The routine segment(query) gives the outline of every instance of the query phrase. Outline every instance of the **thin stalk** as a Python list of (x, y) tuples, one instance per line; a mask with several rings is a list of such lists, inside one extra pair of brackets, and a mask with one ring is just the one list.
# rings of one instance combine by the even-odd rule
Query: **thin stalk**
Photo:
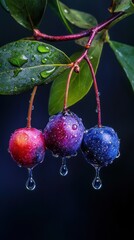
[(92, 64), (89, 59), (87, 55), (85, 56), (85, 60), (86, 60), (88, 64), (92, 75), (94, 87), (94, 89), (96, 97), (97, 110), (98, 116), (98, 127), (101, 127), (102, 126), (101, 121), (101, 109), (100, 98), (99, 94), (98, 87), (95, 74)]
[(37, 86), (35, 86), (32, 92), (31, 97), (29, 103), (29, 105), (27, 117), (27, 128), (31, 128), (31, 120), (32, 116), (33, 104), (35, 96), (37, 90)]
[(75, 67), (75, 65), (73, 65), (69, 73), (66, 85), (65, 95), (64, 100), (64, 104), (63, 111), (66, 111), (67, 107), (68, 96), (70, 83), (71, 77)]

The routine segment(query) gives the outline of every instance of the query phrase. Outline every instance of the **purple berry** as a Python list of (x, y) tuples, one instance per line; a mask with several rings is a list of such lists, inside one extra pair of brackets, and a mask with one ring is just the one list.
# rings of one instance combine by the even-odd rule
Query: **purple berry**
[(82, 121), (77, 115), (72, 112), (68, 111), (64, 111), (66, 112), (61, 112), (54, 116), (50, 117), (49, 121), (44, 130), (44, 132), (46, 143), (46, 147), (51, 150), (53, 154), (59, 156), (63, 157), (67, 157), (75, 155), (81, 144), (84, 132), (84, 127)]
[(113, 160), (119, 156), (119, 150), (120, 142), (116, 132), (110, 127), (105, 126), (101, 127), (94, 127), (90, 129), (85, 131), (81, 147), (83, 153), (85, 157), (88, 162), (89, 163), (95, 167), (99, 167), (106, 166), (111, 163), (113, 162)]

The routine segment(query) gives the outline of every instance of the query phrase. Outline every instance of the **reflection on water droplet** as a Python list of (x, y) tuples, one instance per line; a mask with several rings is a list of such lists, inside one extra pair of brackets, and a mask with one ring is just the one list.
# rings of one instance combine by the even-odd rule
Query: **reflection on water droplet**
[(94, 59), (93, 58), (93, 56), (90, 56), (90, 60)]
[(42, 59), (42, 62), (44, 65), (47, 61), (46, 57), (45, 59)]
[(66, 13), (69, 13), (67, 9), (64, 9), (65, 14)]
[(92, 183), (92, 185), (95, 190), (99, 190), (102, 186), (102, 182), (99, 175), (100, 169), (100, 167), (95, 167), (96, 174), (94, 179)]
[(37, 48), (40, 53), (46, 53), (50, 52), (50, 51), (49, 47), (47, 47), (43, 45), (39, 45), (38, 48)]
[(60, 168), (60, 175), (62, 176), (66, 176), (68, 173), (68, 169), (66, 163), (66, 158), (62, 158), (62, 164)]
[(35, 189), (36, 185), (36, 184), (33, 178), (32, 173), (32, 168), (28, 168), (28, 178), (26, 182), (26, 188), (31, 191)]
[(10, 63), (11, 64), (15, 66), (20, 67), (25, 64), (28, 60), (28, 59), (25, 55), (21, 54), (20, 55), (19, 53), (15, 55), (8, 59), (8, 60)]
[(55, 67), (49, 70), (43, 71), (40, 73), (40, 74), (42, 78), (46, 78), (50, 75), (52, 74), (52, 73), (55, 69)]
[(60, 156), (57, 154), (52, 153), (52, 155), (53, 157), (58, 158)]
[(75, 124), (73, 124), (72, 127), (73, 130), (75, 130), (79, 127)]
[(98, 108), (96, 106), (95, 112), (98, 113)]

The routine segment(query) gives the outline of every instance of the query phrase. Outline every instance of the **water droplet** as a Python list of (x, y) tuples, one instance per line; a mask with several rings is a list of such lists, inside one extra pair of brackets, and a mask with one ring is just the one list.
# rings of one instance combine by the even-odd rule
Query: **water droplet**
[(99, 190), (102, 186), (102, 182), (99, 175), (100, 169), (100, 167), (95, 167), (96, 174), (94, 179), (92, 183), (92, 185), (95, 190)]
[(98, 113), (98, 108), (96, 106), (95, 112)]
[(43, 58), (41, 62), (42, 62), (44, 65), (47, 61), (46, 57), (44, 60)]
[(58, 158), (60, 156), (57, 154), (52, 153), (52, 155), (53, 157)]
[(15, 66), (20, 67), (25, 64), (28, 60), (28, 59), (25, 55), (21, 54), (15, 54), (17, 55), (13, 56), (7, 60), (11, 63), (11, 64)]
[(120, 156), (120, 152), (119, 151), (116, 157), (117, 158), (121, 157)]
[(93, 56), (90, 56), (90, 60), (94, 59), (93, 58)]
[(18, 90), (16, 86), (14, 88), (14, 92), (18, 92), (16, 91)]
[(34, 104), (32, 107), (32, 110), (34, 110)]
[(14, 76), (13, 77), (19, 76), (18, 75), (22, 70), (22, 68), (16, 68), (14, 71)]
[(50, 51), (49, 47), (47, 47), (43, 45), (39, 45), (38, 48), (37, 48), (40, 53), (46, 53), (50, 52)]
[(35, 78), (31, 78), (31, 82), (35, 83), (34, 82), (36, 81)]
[(70, 12), (66, 9), (64, 9), (65, 14), (66, 13), (68, 13)]
[(35, 56), (34, 54), (31, 58), (31, 61), (34, 61), (35, 60)]
[(66, 158), (62, 158), (62, 164), (60, 168), (60, 175), (62, 176), (66, 176), (68, 173), (68, 169), (66, 163)]
[(34, 170), (32, 168), (28, 168), (28, 178), (26, 182), (26, 188), (31, 191), (35, 189), (36, 185), (35, 180), (34, 182), (32, 171)]
[(75, 130), (79, 127), (75, 124), (73, 124), (72, 127), (73, 130)]
[(99, 97), (101, 94), (99, 91), (98, 93)]
[(55, 69), (55, 67), (49, 70), (43, 71), (40, 73), (40, 74), (42, 78), (46, 78), (50, 75), (52, 74), (52, 73)]

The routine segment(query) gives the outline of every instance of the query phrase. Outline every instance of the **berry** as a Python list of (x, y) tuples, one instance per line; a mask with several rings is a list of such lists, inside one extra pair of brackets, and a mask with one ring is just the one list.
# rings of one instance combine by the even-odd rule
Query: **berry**
[(47, 148), (51, 150), (53, 154), (58, 156), (65, 157), (70, 157), (76, 154), (81, 144), (84, 132), (84, 127), (82, 121), (77, 115), (72, 112), (68, 111), (64, 111), (66, 112), (61, 112), (56, 115), (52, 116), (49, 121), (44, 130), (44, 135), (46, 140), (46, 144)]
[(40, 163), (43, 161), (45, 153), (45, 142), (44, 137), (41, 131), (35, 128), (22, 128), (15, 130), (15, 132), (11, 135), (9, 143), (9, 151), (12, 157), (17, 163), (20, 166), (28, 168), (31, 168)]
[(116, 133), (111, 127), (103, 126), (101, 127), (94, 127), (90, 129), (85, 131), (81, 147), (83, 153), (85, 157), (88, 162), (89, 163), (95, 167), (99, 167), (106, 166), (111, 163), (113, 162), (113, 160), (119, 156), (119, 148), (120, 142)]

